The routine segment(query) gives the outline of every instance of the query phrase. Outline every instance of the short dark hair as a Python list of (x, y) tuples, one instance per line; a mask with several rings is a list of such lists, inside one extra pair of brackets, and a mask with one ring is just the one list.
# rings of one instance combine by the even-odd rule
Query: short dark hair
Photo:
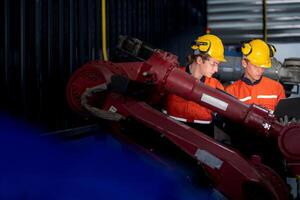
[(192, 54), (189, 54), (187, 57), (187, 63), (190, 64), (192, 64), (195, 60), (196, 62), (197, 57), (201, 56), (200, 57), (202, 58), (203, 62), (209, 59), (210, 56), (208, 54), (204, 53), (201, 53), (196, 55)]

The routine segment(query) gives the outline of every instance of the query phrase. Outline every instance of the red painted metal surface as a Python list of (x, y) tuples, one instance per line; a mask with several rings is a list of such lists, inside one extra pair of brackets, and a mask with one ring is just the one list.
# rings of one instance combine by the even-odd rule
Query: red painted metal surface
[(300, 124), (292, 124), (286, 127), (277, 122), (276, 118), (268, 111), (255, 105), (249, 106), (239, 101), (235, 98), (225, 93), (206, 86), (200, 83), (195, 79), (177, 68), (178, 64), (175, 56), (169, 53), (160, 50), (154, 52), (152, 56), (145, 62), (122, 63), (100, 62), (91, 62), (85, 65), (75, 72), (73, 76), (70, 80), (67, 89), (67, 95), (70, 106), (76, 111), (86, 113), (82, 108), (80, 96), (86, 89), (104, 83), (111, 87), (113, 76), (122, 77), (126, 79), (131, 83), (147, 87), (151, 87), (151, 93), (143, 97), (124, 92), (118, 92), (109, 89), (101, 94), (103, 99), (101, 104), (93, 99), (98, 99), (91, 96), (90, 104), (105, 110), (121, 114), (124, 118), (131, 117), (144, 124), (163, 134), (171, 141), (202, 164), (213, 180), (216, 188), (228, 197), (232, 199), (246, 199), (245, 195), (249, 194), (250, 188), (258, 188), (271, 199), (288, 199), (287, 190), (281, 178), (274, 172), (262, 164), (256, 158), (255, 162), (246, 160), (235, 151), (218, 143), (204, 134), (171, 119), (152, 107), (162, 98), (165, 93), (171, 92), (190, 100), (194, 101), (236, 122), (252, 129), (266, 137), (277, 137), (280, 150), (290, 164), (291, 170), (296, 175), (300, 175), (300, 150), (296, 142), (300, 140)]

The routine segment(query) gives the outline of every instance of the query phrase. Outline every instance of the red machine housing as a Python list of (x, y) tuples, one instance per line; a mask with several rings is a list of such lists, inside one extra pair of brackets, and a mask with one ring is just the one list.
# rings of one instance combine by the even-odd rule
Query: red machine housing
[[(82, 114), (91, 115), (110, 120), (120, 120), (130, 117), (162, 134), (188, 154), (200, 162), (210, 175), (217, 189), (230, 199), (249, 199), (249, 194), (254, 193), (258, 188), (263, 194), (265, 199), (288, 199), (288, 193), (284, 182), (273, 170), (261, 163), (259, 157), (253, 157), (249, 162), (233, 149), (223, 146), (213, 139), (200, 132), (174, 120), (154, 108), (165, 94), (170, 92), (189, 100), (194, 101), (236, 122), (252, 129), (266, 137), (278, 137), (278, 146), (284, 156), (291, 171), (296, 175), (300, 175), (300, 147), (297, 143), (300, 139), (300, 124), (281, 125), (271, 113), (267, 110), (255, 105), (247, 105), (227, 94), (199, 83), (196, 79), (178, 69), (177, 57), (167, 52), (156, 49), (148, 60), (139, 62), (118, 63), (94, 61), (87, 63), (76, 71), (69, 81), (67, 88), (67, 98), (72, 109)], [(134, 93), (139, 90), (143, 92)]]

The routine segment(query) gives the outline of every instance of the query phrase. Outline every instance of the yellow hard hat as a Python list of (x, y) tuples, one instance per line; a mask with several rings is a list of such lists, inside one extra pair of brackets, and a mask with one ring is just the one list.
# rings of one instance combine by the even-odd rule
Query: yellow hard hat
[(276, 52), (276, 48), (272, 45), (268, 44), (262, 40), (260, 39), (254, 39), (249, 42), (243, 43), (241, 50), (243, 54), (250, 62), (256, 66), (264, 68), (270, 68), (271, 66), (271, 57), (273, 57), (275, 52)]
[(198, 54), (203, 53), (207, 54), (211, 57), (219, 61), (220, 62), (226, 62), (225, 58), (224, 57), (224, 47), (222, 42), (220, 38), (215, 35), (211, 34), (207, 34), (199, 37), (195, 40), (195, 44), (191, 46), (192, 50), (193, 48), (194, 54)]

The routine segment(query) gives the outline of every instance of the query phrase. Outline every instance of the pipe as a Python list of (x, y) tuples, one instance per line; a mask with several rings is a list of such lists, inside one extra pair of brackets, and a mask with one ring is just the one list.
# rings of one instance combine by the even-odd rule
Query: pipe
[(104, 61), (108, 61), (107, 51), (106, 38), (106, 0), (102, 0), (102, 49)]
[(266, 43), (268, 38), (267, 37), (267, 9), (266, 0), (262, 0), (263, 2), (262, 6), (263, 4), (262, 10), (263, 8), (263, 38)]

